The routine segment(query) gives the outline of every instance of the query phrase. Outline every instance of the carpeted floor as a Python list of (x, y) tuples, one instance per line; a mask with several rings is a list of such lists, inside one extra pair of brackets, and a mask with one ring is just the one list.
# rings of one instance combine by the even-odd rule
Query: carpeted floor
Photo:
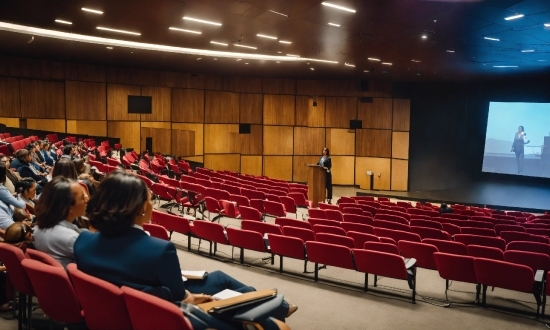
[[(363, 293), (364, 274), (350, 270), (330, 266), (319, 272), (319, 282), (313, 282), (313, 274), (303, 274), (303, 261), (284, 258), (284, 274), (279, 274), (279, 258), (275, 257), (275, 264), (262, 260), (267, 254), (245, 250), (245, 265), (239, 264), (239, 250), (227, 246), (219, 245), (215, 258), (208, 258), (208, 241), (201, 242), (199, 251), (199, 240), (192, 238), (192, 252), (187, 251), (187, 236), (175, 233), (171, 239), (178, 247), (178, 254), (182, 269), (203, 270), (211, 271), (221, 270), (243, 282), (258, 289), (277, 288), (289, 303), (298, 305), (299, 309), (286, 323), (293, 329), (383, 329), (400, 328), (429, 330), (434, 329), (547, 329), (541, 319), (535, 320), (536, 305), (533, 295), (514, 292), (497, 288), (488, 290), (488, 308), (474, 306), (475, 286), (471, 284), (455, 282), (451, 284), (448, 296), (453, 303), (449, 308), (434, 306), (422, 297), (445, 298), (445, 282), (436, 271), (419, 269), (417, 275), (417, 303), (412, 305), (410, 298), (411, 291), (406, 282), (387, 278), (379, 278), (378, 287), (372, 288), (373, 278), (369, 278), (369, 293)], [(6, 320), (8, 314), (0, 314), (0, 329), (15, 330), (18, 326), (16, 320)], [(49, 326), (38, 309), (34, 314), (36, 328), (45, 329)], [(335, 196), (356, 195), (353, 188), (335, 187)], [(239, 227), (239, 220), (221, 218), (221, 224)], [(308, 262), (308, 270), (312, 272), (314, 265)], [(274, 223), (274, 218), (267, 218), (268, 222)]]

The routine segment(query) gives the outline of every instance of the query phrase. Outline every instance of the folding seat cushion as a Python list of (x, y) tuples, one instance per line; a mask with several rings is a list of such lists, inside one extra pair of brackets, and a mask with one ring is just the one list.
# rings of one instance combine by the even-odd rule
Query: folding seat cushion
[(266, 223), (255, 221), (246, 220), (242, 220), (241, 223), (241, 228), (245, 230), (249, 230), (258, 232), (263, 235), (267, 233), (282, 234), (282, 230), (281, 227), (275, 224)]
[(409, 225), (409, 221), (406, 219), (402, 217), (390, 214), (383, 214), (377, 213), (374, 218), (374, 219), (379, 220), (381, 220), (393, 222), (406, 225)]
[(440, 222), (428, 220), (423, 220), (411, 219), (409, 225), (412, 226), (420, 227), (437, 229), (442, 230), (443, 228)]
[(376, 220), (376, 218), (373, 222), (373, 226), (377, 228), (383, 228), (387, 229), (405, 231), (410, 232), (410, 226), (408, 225), (403, 224), (395, 222), (382, 220)]
[(308, 214), (310, 218), (327, 219), (328, 219), (326, 214), (325, 210), (318, 209), (314, 209), (310, 208), (309, 210), (308, 208)]

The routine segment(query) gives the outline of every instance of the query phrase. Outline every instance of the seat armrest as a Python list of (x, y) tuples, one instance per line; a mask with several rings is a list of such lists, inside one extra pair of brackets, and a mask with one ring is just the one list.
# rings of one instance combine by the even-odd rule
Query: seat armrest
[(280, 307), (284, 299), (283, 295), (278, 294), (274, 298), (267, 301), (245, 312), (240, 314), (234, 315), (233, 320), (235, 321), (239, 321), (256, 322), (264, 320), (271, 316), (273, 311)]
[(545, 271), (543, 270), (537, 270), (535, 274), (534, 280), (537, 282), (542, 282), (544, 277)]
[(268, 238), (268, 234), (266, 232), (263, 237), (264, 243), (267, 250), (270, 251), (270, 247)]
[(411, 267), (415, 266), (416, 262), (416, 259), (414, 258), (405, 258), (404, 260), (406, 269), (410, 269)]

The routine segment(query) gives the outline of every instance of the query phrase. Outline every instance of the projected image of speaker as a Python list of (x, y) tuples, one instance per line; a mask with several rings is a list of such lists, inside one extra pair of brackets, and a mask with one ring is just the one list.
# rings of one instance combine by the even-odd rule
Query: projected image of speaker
[(151, 114), (152, 112), (152, 97), (150, 96), (142, 96), (128, 95), (128, 113), (141, 114)]
[(349, 130), (350, 129), (352, 130), (357, 129), (362, 129), (362, 120), (350, 120)]
[(239, 134), (251, 134), (251, 124), (239, 124)]

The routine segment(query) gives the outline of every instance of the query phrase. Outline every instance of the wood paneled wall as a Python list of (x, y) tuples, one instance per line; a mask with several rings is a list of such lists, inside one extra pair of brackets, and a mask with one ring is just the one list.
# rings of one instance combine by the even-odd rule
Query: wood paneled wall
[[(391, 98), (391, 83), (368, 80), (368, 91), (361, 91), (359, 80), (308, 80), (213, 76), (209, 75), (127, 68), (0, 56), (0, 122), (13, 126), (19, 126), (19, 118), (27, 118), (28, 128), (120, 138), (124, 147), (145, 149), (145, 137), (153, 136), (153, 151), (173, 154), (204, 163), (209, 168), (239, 171), (246, 173), (302, 182), (307, 180), (307, 169), (303, 164), (316, 162), (323, 147), (329, 147), (333, 160), (333, 184), (366, 186), (366, 170), (375, 171), (375, 189), (407, 190), (409, 149), (410, 100)], [(127, 114), (127, 95), (152, 96), (152, 114)], [(362, 129), (348, 130), (351, 119), (362, 119)], [(251, 134), (239, 134), (239, 124), (251, 124)]]

